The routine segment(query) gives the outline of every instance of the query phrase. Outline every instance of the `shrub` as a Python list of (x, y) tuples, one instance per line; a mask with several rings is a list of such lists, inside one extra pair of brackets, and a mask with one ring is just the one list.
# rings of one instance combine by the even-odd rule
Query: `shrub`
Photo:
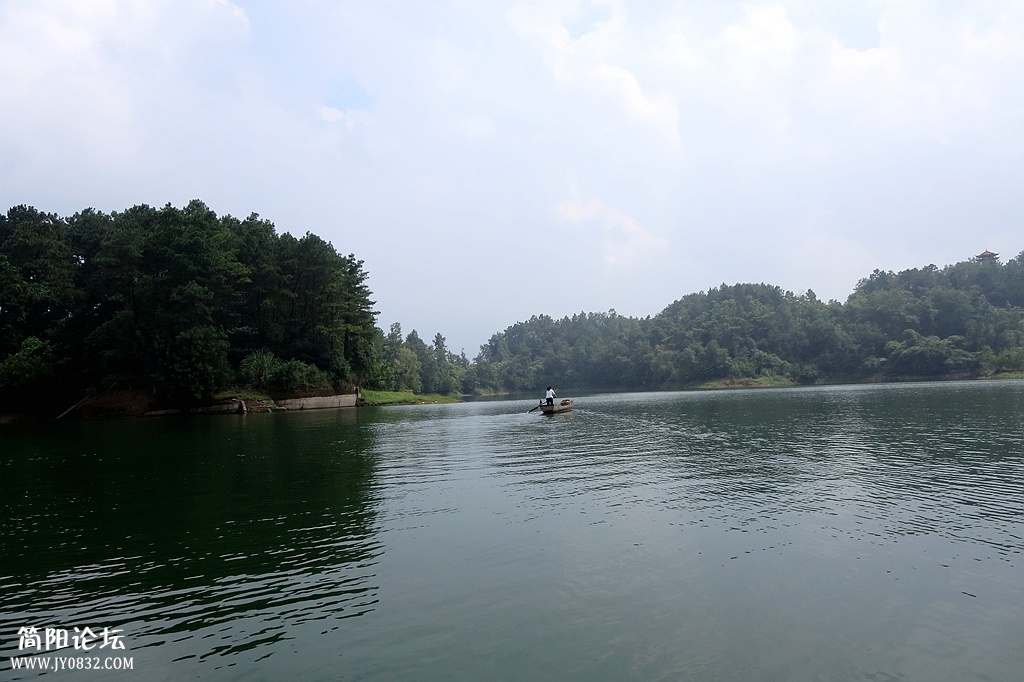
[(331, 385), (329, 374), (312, 364), (293, 359), (285, 361), (265, 349), (249, 355), (241, 361), (239, 371), (241, 380), (253, 388), (268, 390), (291, 391), (313, 388), (320, 388)]
[(239, 371), (243, 382), (255, 388), (268, 389), (272, 388), (277, 378), (281, 373), (285, 363), (269, 350), (264, 349), (251, 354), (244, 358), (240, 364)]
[(0, 388), (10, 390), (24, 390), (52, 377), (53, 373), (53, 356), (50, 344), (35, 337), (28, 337), (22, 343), (19, 351), (0, 362)]

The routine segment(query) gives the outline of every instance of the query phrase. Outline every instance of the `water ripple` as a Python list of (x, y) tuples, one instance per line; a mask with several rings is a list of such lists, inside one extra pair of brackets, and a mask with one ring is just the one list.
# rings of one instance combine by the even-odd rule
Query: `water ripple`
[[(978, 385), (847, 387), (784, 391), (581, 396), (574, 411), (549, 417), (528, 413), (533, 401), (505, 401), (330, 414), (249, 416), (245, 420), (189, 421), (185, 426), (131, 425), (117, 430), (69, 425), (52, 440), (15, 433), (0, 459), (6, 492), (0, 573), (0, 643), (6, 656), (18, 627), (90, 624), (124, 629), (135, 652), (153, 667), (195, 677), (237, 665), (235, 677), (304, 676), (315, 679), (441, 677), (514, 679), (554, 670), (567, 679), (677, 679), (692, 674), (711, 679), (834, 679), (934, 679), (935, 668), (995, 679), (1024, 663), (1015, 648), (1022, 591), (1017, 573), (1024, 550), (1024, 392), (1021, 385)], [(983, 654), (960, 663), (967, 646)]]

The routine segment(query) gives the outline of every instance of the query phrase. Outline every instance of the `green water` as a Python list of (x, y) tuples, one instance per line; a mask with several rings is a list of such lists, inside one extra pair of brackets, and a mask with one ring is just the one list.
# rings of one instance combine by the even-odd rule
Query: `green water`
[(99, 653), (131, 658), (132, 670), (61, 671), (52, 678), (178, 680), (1020, 680), (1024, 664), (1024, 381), (775, 390), (578, 396), (574, 412), (550, 416), (527, 414), (534, 400), (260, 415), (174, 418), (108, 423), (23, 424), (0, 427), (0, 679), (33, 679), (41, 673), (12, 669), (11, 656), (86, 655), (80, 651), (25, 651), (18, 631), (25, 627), (120, 631), (126, 649)]

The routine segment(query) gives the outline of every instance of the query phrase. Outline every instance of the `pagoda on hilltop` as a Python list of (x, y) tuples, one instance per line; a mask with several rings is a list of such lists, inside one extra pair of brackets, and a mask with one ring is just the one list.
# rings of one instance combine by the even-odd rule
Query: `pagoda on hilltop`
[(979, 254), (975, 257), (976, 262), (983, 263), (998, 263), (998, 253), (996, 253), (986, 250)]

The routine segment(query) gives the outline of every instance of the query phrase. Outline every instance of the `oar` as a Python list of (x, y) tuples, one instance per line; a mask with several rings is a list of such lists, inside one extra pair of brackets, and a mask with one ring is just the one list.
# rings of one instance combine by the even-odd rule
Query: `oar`
[(544, 404), (543, 403), (539, 404), (527, 412), (530, 413), (531, 413), (537, 409), (538, 409)]

